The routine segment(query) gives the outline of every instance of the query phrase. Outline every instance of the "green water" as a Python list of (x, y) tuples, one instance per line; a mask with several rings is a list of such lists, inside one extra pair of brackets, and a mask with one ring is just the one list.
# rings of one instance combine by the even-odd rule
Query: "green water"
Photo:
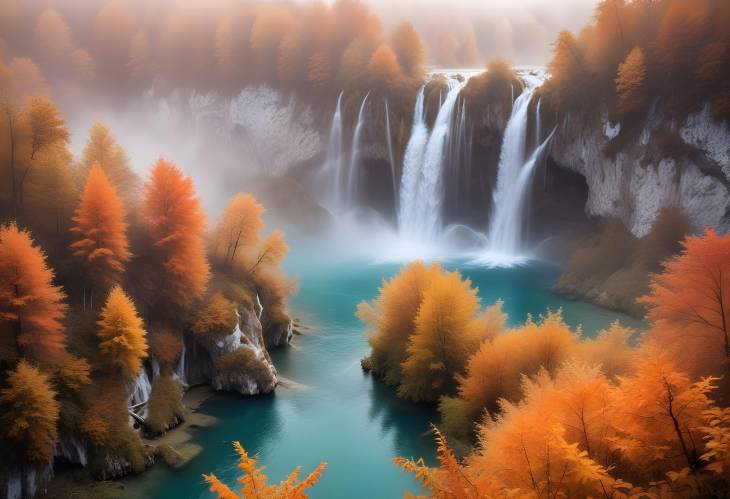
[[(395, 274), (400, 266), (394, 264), (342, 263), (319, 265), (293, 260), (287, 266), (299, 274), (300, 288), (291, 305), (295, 315), (312, 328), (306, 334), (295, 337), (291, 347), (273, 352), (272, 356), (281, 375), (302, 385), (299, 389), (278, 389), (275, 395), (251, 398), (220, 394), (207, 401), (200, 410), (219, 418), (218, 426), (195, 430), (195, 441), (204, 447), (204, 452), (186, 467), (172, 472), (162, 464), (130, 482), (137, 494), (147, 497), (176, 499), (210, 497), (200, 475), (212, 472), (232, 486), (239, 473), (230, 442), (238, 439), (249, 452), (258, 454), (271, 479), (278, 482), (299, 464), (305, 474), (323, 460), (329, 463), (321, 481), (311, 490), (313, 498), (400, 498), (406, 490), (419, 491), (413, 480), (391, 464), (394, 456), (423, 457), (432, 463), (435, 449), (428, 428), (438, 415), (432, 409), (407, 403), (395, 397), (393, 390), (361, 372), (358, 360), (369, 351), (361, 328), (353, 313), (358, 302), (375, 297), (382, 278)], [(566, 300), (549, 292), (560, 270), (547, 264), (534, 263), (507, 270), (460, 265), (459, 269), (478, 286), (483, 305), (502, 298), (512, 326), (522, 322), (528, 313), (536, 314), (562, 306), (566, 321), (573, 326), (582, 325), (585, 334), (593, 334), (617, 318), (634, 327), (641, 325), (627, 317), (583, 303)]]

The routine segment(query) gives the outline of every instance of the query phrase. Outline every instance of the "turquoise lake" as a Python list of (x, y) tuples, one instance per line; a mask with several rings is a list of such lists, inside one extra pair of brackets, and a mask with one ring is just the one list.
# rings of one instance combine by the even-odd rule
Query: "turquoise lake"
[[(297, 388), (278, 389), (274, 395), (251, 398), (229, 395), (217, 395), (205, 402), (200, 410), (219, 419), (220, 423), (213, 427), (194, 430), (195, 442), (205, 447), (203, 453), (184, 468), (172, 471), (160, 464), (131, 483), (136, 493), (152, 498), (187, 499), (212, 497), (201, 478), (202, 473), (214, 473), (230, 485), (235, 485), (239, 470), (231, 442), (237, 439), (251, 454), (257, 454), (271, 481), (279, 482), (300, 464), (304, 476), (321, 461), (329, 462), (322, 479), (311, 491), (312, 498), (398, 498), (407, 490), (418, 492), (418, 484), (391, 463), (394, 456), (421, 457), (433, 463), (435, 448), (428, 424), (437, 420), (437, 413), (432, 408), (414, 405), (398, 399), (393, 390), (361, 371), (359, 361), (369, 350), (360, 325), (354, 314), (357, 302), (375, 297), (382, 279), (396, 274), (401, 265), (360, 262), (318, 264), (292, 259), (286, 265), (300, 280), (299, 292), (291, 301), (292, 313), (310, 328), (304, 334), (295, 336), (291, 346), (271, 353), (280, 375), (301, 385)], [(591, 335), (618, 319), (630, 326), (640, 329), (641, 323), (626, 316), (555, 295), (550, 290), (560, 271), (558, 267), (538, 262), (511, 268), (488, 268), (452, 262), (445, 267), (457, 268), (477, 286), (484, 306), (502, 298), (511, 325), (520, 324), (529, 313), (536, 315), (561, 306), (567, 324), (582, 327), (585, 335)]]

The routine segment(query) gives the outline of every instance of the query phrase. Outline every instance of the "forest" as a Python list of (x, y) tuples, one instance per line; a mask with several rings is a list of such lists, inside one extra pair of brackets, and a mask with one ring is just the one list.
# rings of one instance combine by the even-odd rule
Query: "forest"
[[(541, 20), (547, 2), (498, 3), (506, 17), (462, 23), (476, 7), (468, 0), (454, 3), (454, 27), (441, 27), (444, 5), (400, 8), (375, 0), (219, 2), (4, 0), (0, 9), (0, 443), (0, 497), (132, 497), (306, 498), (317, 497), (554, 498), (727, 497), (730, 493), (730, 72), (730, 3), (725, 0), (595, 0), (577, 32), (568, 0), (555, 3), (556, 18)], [(554, 40), (542, 65), (520, 63), (537, 52), (529, 34), (518, 33), (525, 10)], [(497, 27), (513, 34), (502, 42), (515, 60), (496, 53)]]

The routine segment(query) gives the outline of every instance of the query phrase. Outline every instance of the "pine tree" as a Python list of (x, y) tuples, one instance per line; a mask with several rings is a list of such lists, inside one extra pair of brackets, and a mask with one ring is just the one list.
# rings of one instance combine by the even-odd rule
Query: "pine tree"
[(99, 291), (103, 292), (118, 281), (124, 269), (124, 264), (130, 257), (126, 233), (127, 225), (124, 221), (124, 209), (121, 200), (98, 163), (91, 169), (74, 218), (74, 225), (71, 230), (77, 238), (70, 246), (75, 256), (81, 259), (91, 280), (99, 285)]
[(119, 370), (124, 376), (131, 377), (135, 376), (142, 367), (141, 362), (147, 355), (147, 348), (146, 331), (133, 303), (119, 286), (115, 286), (111, 291), (101, 312), (98, 324), (99, 328), (97, 334), (100, 340), (99, 347), (101, 352), (108, 360), (109, 364)]
[(162, 278), (156, 283), (159, 295), (179, 306), (186, 306), (204, 294), (209, 276), (209, 267), (206, 259), (203, 236), (205, 230), (206, 218), (195, 192), (192, 180), (184, 175), (175, 165), (161, 158), (153, 168), (147, 186), (142, 208), (148, 234), (157, 253), (157, 257), (164, 270)]

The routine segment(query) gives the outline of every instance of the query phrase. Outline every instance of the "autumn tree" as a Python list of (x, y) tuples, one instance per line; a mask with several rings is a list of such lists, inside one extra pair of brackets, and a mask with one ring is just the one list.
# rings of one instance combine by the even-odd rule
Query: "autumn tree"
[(108, 359), (109, 365), (120, 371), (124, 376), (134, 377), (142, 367), (141, 360), (147, 357), (147, 334), (143, 327), (142, 319), (138, 315), (134, 304), (119, 286), (115, 286), (110, 292), (104, 306), (101, 311), (97, 334), (100, 340), (99, 347), (102, 354)]
[(277, 266), (284, 258), (288, 251), (288, 246), (285, 240), (283, 232), (279, 231), (274, 231), (262, 241), (254, 263), (248, 270), (248, 274), (252, 274), (261, 266)]
[(459, 384), (459, 394), (468, 404), (475, 417), (484, 409), (494, 410), (499, 399), (517, 400), (521, 393), (522, 375), (536, 375), (542, 368), (553, 374), (575, 351), (579, 338), (563, 321), (560, 311), (548, 313), (537, 321), (529, 318), (521, 327), (482, 343), (478, 350), (468, 361), (465, 374)]
[(730, 235), (719, 236), (713, 229), (708, 229), (703, 236), (688, 236), (682, 243), (682, 250), (680, 255), (665, 262), (663, 271), (652, 278), (649, 294), (639, 300), (648, 307), (647, 317), (651, 323), (651, 333), (658, 343), (676, 354), (677, 362), (692, 375), (725, 375), (730, 367), (730, 274)]
[(426, 265), (419, 260), (402, 268), (398, 275), (382, 283), (378, 296), (372, 303), (362, 302), (358, 305), (357, 316), (366, 326), (365, 333), (372, 351), (366, 362), (371, 369), (388, 384), (397, 385), (402, 377), (402, 364), (407, 358), (406, 350), (409, 338), (415, 329), (415, 320), (425, 292), (435, 278), (442, 271), (439, 264)]
[(214, 260), (227, 267), (232, 267), (237, 256), (244, 248), (259, 244), (259, 232), (264, 225), (262, 216), (265, 211), (264, 207), (258, 203), (251, 194), (238, 194), (230, 202), (219, 219), (212, 236), (212, 251)]
[(0, 228), (0, 364), (13, 364), (21, 357), (27, 357), (37, 362), (48, 363), (57, 360), (64, 350), (65, 332), (62, 321), (66, 311), (65, 296), (61, 288), (53, 285), (54, 273), (48, 268), (43, 251), (33, 244), (30, 233), (11, 223)]
[(116, 190), (108, 180), (101, 166), (97, 163), (92, 168), (89, 174), (74, 219), (74, 225), (71, 230), (75, 234), (75, 239), (70, 246), (74, 255), (82, 261), (91, 280), (99, 284), (102, 292), (118, 281), (124, 269), (124, 264), (130, 257), (126, 233), (127, 225), (124, 220), (124, 208)]
[(635, 46), (629, 53), (623, 63), (619, 64), (617, 76), (615, 80), (618, 97), (618, 112), (622, 115), (626, 115), (639, 108), (645, 101), (645, 94), (646, 66), (642, 50)]
[(209, 269), (205, 254), (203, 235), (205, 228), (205, 216), (195, 192), (192, 180), (184, 175), (175, 165), (161, 158), (153, 168), (147, 185), (142, 208), (147, 230), (164, 272), (157, 285), (160, 293), (176, 305), (185, 306), (204, 294), (209, 275)]
[(114, 187), (119, 195), (127, 202), (128, 206), (133, 206), (139, 191), (140, 182), (139, 178), (129, 165), (129, 160), (125, 151), (117, 142), (108, 128), (99, 122), (95, 122), (90, 129), (88, 138), (81, 156), (79, 168), (79, 175), (82, 180), (86, 180), (90, 172), (95, 165), (100, 165), (109, 181)]
[(660, 478), (667, 470), (680, 470), (684, 468), (695, 471), (701, 466), (700, 458), (703, 438), (699, 428), (705, 423), (705, 411), (711, 409), (713, 405), (709, 395), (713, 388), (711, 377), (693, 383), (686, 374), (679, 370), (668, 355), (655, 347), (648, 346), (636, 360), (632, 374), (620, 378), (618, 388), (612, 400), (612, 408), (609, 412), (616, 435), (611, 443), (625, 459), (650, 479)]
[[(11, 110), (6, 111), (10, 136), (10, 158), (9, 165), (11, 172), (11, 181), (14, 211), (16, 214), (23, 207), (26, 182), (33, 167), (39, 163), (38, 159), (39, 153), (59, 143), (67, 144), (69, 140), (69, 134), (64, 121), (61, 117), (57, 108), (51, 100), (45, 97), (35, 97), (30, 100), (21, 115), (14, 117)], [(24, 155), (19, 154), (19, 142), (24, 139), (28, 145), (22, 150), (27, 151)], [(17, 122), (22, 120), (22, 124)]]
[(180, 338), (168, 330), (163, 330), (152, 333), (149, 339), (150, 352), (155, 359), (159, 362), (162, 372), (168, 372), (174, 369), (182, 353), (183, 344)]
[(213, 474), (202, 476), (210, 486), (210, 491), (217, 495), (219, 499), (244, 499), (267, 498), (298, 499), (306, 499), (305, 490), (315, 485), (319, 479), (327, 463), (321, 462), (314, 471), (303, 480), (299, 480), (299, 466), (290, 474), (286, 480), (276, 485), (268, 485), (267, 477), (263, 472), (265, 468), (258, 466), (255, 458), (251, 458), (239, 442), (233, 442), (240, 461), (237, 467), (244, 473), (237, 479), (241, 486), (240, 494), (235, 492), (221, 481)]
[[(57, 423), (61, 406), (55, 399), (56, 395), (47, 376), (23, 359), (13, 371), (8, 372), (5, 389), (0, 390), (0, 419), (3, 435), (11, 444), (15, 458), (19, 458), (24, 463), (41, 466), (47, 464), (54, 455), (57, 436)], [(10, 452), (12, 448), (5, 448), (5, 452)]]
[(599, 448), (606, 448), (608, 420), (605, 413), (611, 386), (595, 369), (574, 365), (567, 368), (554, 381), (545, 369), (533, 379), (523, 378), (522, 400), (518, 402), (500, 401), (500, 414), (493, 420), (488, 419), (478, 428), (480, 448), (466, 460), (472, 468), (485, 472), (511, 489), (536, 497), (576, 497), (603, 496), (603, 490), (610, 490), (613, 481), (606, 468), (593, 459), (599, 454)]
[(582, 50), (573, 34), (567, 31), (561, 31), (554, 45), (553, 57), (547, 66), (551, 78), (545, 83), (545, 92), (552, 97), (557, 107), (561, 109), (577, 100), (583, 90), (582, 85), (585, 81), (586, 70)]
[(375, 50), (370, 59), (367, 67), (372, 87), (379, 90), (384, 91), (391, 90), (397, 87), (401, 83), (402, 75), (402, 71), (396, 55), (391, 48), (383, 44)]
[(442, 272), (435, 277), (429, 287), (424, 291), (423, 298), (414, 321), (415, 327), (406, 347), (406, 358), (402, 364), (402, 377), (398, 390), (400, 396), (416, 401), (435, 401), (439, 395), (452, 392), (456, 385), (455, 376), (463, 372), (468, 359), (478, 348), (485, 335), (478, 323), (479, 302), (476, 289), (471, 287), (471, 280), (463, 280), (458, 272)]
[(331, 82), (332, 74), (332, 64), (331, 57), (324, 51), (318, 51), (310, 57), (308, 64), (308, 80), (311, 86), (316, 90), (321, 90), (327, 88)]
[(410, 23), (404, 22), (396, 27), (391, 36), (391, 46), (394, 52), (397, 56), (398, 62), (406, 75), (413, 78), (421, 78), (423, 71), (423, 66), (425, 58), (425, 51), (417, 32)]

